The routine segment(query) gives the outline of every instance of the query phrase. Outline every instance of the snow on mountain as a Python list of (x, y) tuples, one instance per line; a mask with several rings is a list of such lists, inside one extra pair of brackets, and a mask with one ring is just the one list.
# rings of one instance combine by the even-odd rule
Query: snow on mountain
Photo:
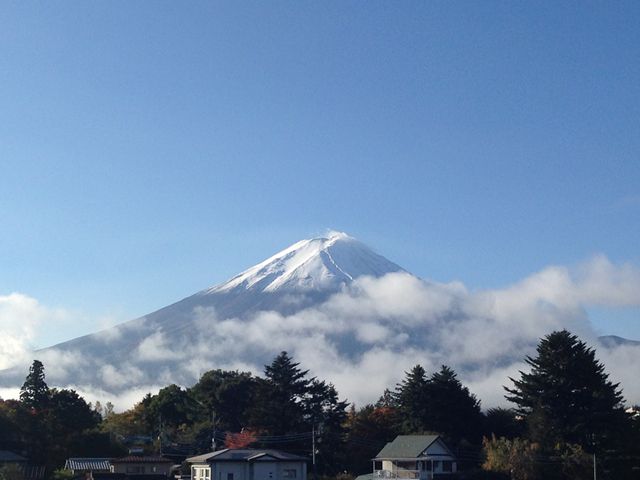
[[(626, 305), (639, 303), (640, 274), (597, 257), (576, 274), (563, 267), (549, 267), (503, 289), (470, 291), (461, 282), (441, 283), (420, 280), (345, 233), (331, 232), (324, 237), (302, 240), (223, 283), (204, 290), (144, 316), (94, 334), (81, 337), (33, 353), (45, 364), (49, 385), (75, 388), (93, 399), (110, 400), (127, 407), (147, 393), (172, 383), (191, 386), (205, 371), (216, 368), (260, 372), (281, 350), (287, 350), (298, 361), (320, 378), (333, 382), (344, 397), (359, 403), (375, 401), (385, 388), (391, 387), (418, 362), (430, 373), (445, 364), (455, 368), (463, 381), (489, 406), (504, 404), (502, 385), (524, 368), (523, 356), (533, 354), (540, 338), (554, 330), (567, 328), (598, 348), (598, 355), (611, 371), (614, 379), (621, 382), (630, 401), (638, 402), (640, 391), (634, 376), (640, 367), (640, 344), (611, 336), (599, 339), (583, 309), (588, 304)], [(21, 386), (29, 365), (22, 365), (0, 373), (0, 388)]]
[(294, 244), (262, 262), (250, 268), (222, 284), (206, 290), (206, 294), (213, 294), (227, 292), (237, 288), (266, 292), (287, 291), (334, 290), (358, 277), (368, 275), (378, 277), (390, 272), (403, 271), (400, 267), (374, 252), (362, 243), (342, 232), (330, 232), (329, 236), (300, 241)]
[[(203, 290), (191, 296), (144, 316), (96, 333), (73, 339), (37, 352), (36, 356), (52, 359), (56, 364), (48, 369), (50, 378), (55, 381), (88, 384), (107, 390), (116, 390), (140, 383), (149, 383), (152, 372), (162, 370), (165, 382), (191, 382), (202, 370), (220, 365), (214, 351), (200, 352), (192, 363), (203, 363), (185, 374), (185, 369), (177, 365), (178, 360), (185, 361), (188, 352), (196, 343), (200, 350), (214, 349), (215, 345), (204, 346), (205, 338), (216, 344), (227, 341), (217, 334), (215, 341), (211, 337), (227, 319), (245, 319), (258, 313), (271, 312), (278, 315), (290, 315), (323, 302), (352, 283), (356, 278), (369, 277), (378, 278), (392, 272), (405, 272), (402, 268), (376, 253), (364, 244), (342, 232), (330, 232), (325, 236), (300, 241), (223, 283)], [(225, 358), (225, 364), (255, 362), (259, 365), (270, 359), (268, 354), (254, 351), (236, 358)], [(23, 367), (14, 373), (3, 375), (0, 382), (6, 384), (9, 376), (16, 381), (24, 376)]]

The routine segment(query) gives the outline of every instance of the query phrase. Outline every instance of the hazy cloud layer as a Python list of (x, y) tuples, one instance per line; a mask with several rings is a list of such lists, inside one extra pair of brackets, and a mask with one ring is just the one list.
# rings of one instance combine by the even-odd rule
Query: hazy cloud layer
[(36, 299), (20, 293), (12, 293), (8, 295), (0, 295), (0, 369), (5, 369), (29, 359), (31, 354), (32, 344), (39, 328), (47, 322), (63, 322), (69, 315), (64, 310), (48, 308), (40, 304)]
[[(482, 399), (484, 408), (504, 403), (502, 386), (524, 366), (523, 355), (533, 353), (539, 338), (554, 330), (566, 328), (577, 334), (590, 345), (597, 346), (597, 338), (584, 307), (640, 307), (640, 271), (631, 265), (614, 265), (601, 255), (572, 270), (561, 266), (551, 266), (503, 289), (470, 292), (459, 282), (444, 284), (422, 281), (406, 273), (391, 273), (379, 279), (364, 277), (322, 303), (290, 315), (261, 311), (247, 318), (220, 318), (212, 308), (196, 308), (192, 313), (192, 321), (169, 329), (160, 325), (140, 342), (130, 347), (127, 354), (98, 360), (85, 353), (46, 351), (44, 360), (49, 376), (64, 385), (74, 385), (91, 399), (110, 400), (121, 409), (141, 399), (144, 394), (172, 382), (190, 386), (203, 373), (212, 368), (236, 369), (262, 373), (263, 366), (282, 350), (286, 350), (314, 375), (333, 382), (343, 397), (360, 405), (376, 400), (385, 388), (393, 387), (414, 364), (421, 363), (429, 373), (446, 363), (457, 370), (462, 380)], [(597, 355), (615, 381), (621, 381), (628, 402), (640, 402), (640, 387), (634, 375), (640, 370), (640, 346), (621, 346), (608, 349), (598, 346)], [(39, 320), (37, 301), (20, 297), (4, 303), (22, 311), (27, 320), (21, 329), (12, 330), (13, 340), (1, 353), (8, 358), (28, 343), (29, 331)], [(130, 324), (104, 341), (115, 346), (127, 339), (141, 323)], [(0, 325), (7, 323), (5, 314), (0, 312)]]

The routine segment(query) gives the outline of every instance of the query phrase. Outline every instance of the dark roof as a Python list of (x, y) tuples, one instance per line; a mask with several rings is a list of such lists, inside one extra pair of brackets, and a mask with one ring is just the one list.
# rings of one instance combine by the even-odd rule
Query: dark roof
[(426, 449), (440, 437), (437, 435), (399, 435), (391, 442), (387, 443), (385, 447), (380, 451), (376, 457), (380, 459), (385, 458), (391, 459), (394, 458), (416, 458)]
[(271, 457), (276, 461), (307, 461), (308, 459), (304, 457), (277, 450), (267, 449), (226, 449), (192, 457), (186, 460), (190, 463), (208, 463), (220, 461), (254, 461), (265, 456)]
[(111, 464), (124, 463), (175, 463), (171, 460), (160, 456), (125, 456), (127, 457), (115, 458), (111, 459)]
[(100, 470), (109, 471), (111, 467), (110, 458), (68, 458), (65, 463), (65, 469), (74, 470)]
[(27, 459), (24, 457), (11, 451), (5, 450), (0, 450), (0, 462), (5, 463), (11, 463), (26, 462)]

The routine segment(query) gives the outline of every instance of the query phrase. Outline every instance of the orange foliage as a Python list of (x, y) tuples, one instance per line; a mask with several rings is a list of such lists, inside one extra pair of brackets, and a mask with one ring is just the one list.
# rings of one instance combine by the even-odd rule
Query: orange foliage
[(257, 437), (256, 432), (250, 429), (244, 429), (238, 433), (234, 433), (228, 432), (225, 437), (225, 447), (233, 449), (238, 449), (245, 448), (257, 441)]

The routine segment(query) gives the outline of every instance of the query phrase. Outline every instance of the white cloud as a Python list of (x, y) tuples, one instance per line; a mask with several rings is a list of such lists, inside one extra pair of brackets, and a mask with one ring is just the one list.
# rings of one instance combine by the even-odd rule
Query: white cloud
[(61, 309), (48, 308), (40, 304), (36, 299), (20, 293), (12, 293), (8, 295), (0, 295), (0, 333), (2, 337), (0, 344), (0, 369), (8, 368), (21, 363), (28, 361), (30, 351), (39, 327), (48, 322), (62, 321), (68, 317), (68, 313)]
[[(470, 291), (458, 282), (444, 284), (422, 281), (405, 273), (393, 273), (378, 279), (365, 277), (319, 304), (290, 315), (264, 310), (246, 318), (223, 318), (212, 308), (195, 308), (192, 322), (184, 322), (174, 330), (161, 330), (148, 335), (133, 349), (130, 358), (110, 358), (105, 365), (96, 365), (93, 359), (73, 352), (53, 353), (46, 360), (47, 372), (64, 383), (85, 385), (82, 390), (129, 407), (151, 388), (139, 386), (156, 383), (158, 388), (171, 383), (190, 385), (211, 368), (236, 369), (261, 374), (264, 365), (282, 350), (286, 350), (312, 374), (335, 384), (340, 394), (359, 405), (377, 400), (385, 388), (393, 388), (410, 368), (419, 362), (431, 373), (445, 363), (454, 368), (464, 383), (482, 399), (484, 408), (505, 403), (503, 385), (510, 385), (508, 378), (524, 368), (524, 356), (533, 354), (540, 338), (554, 330), (566, 328), (577, 334), (589, 344), (596, 345), (597, 337), (586, 312), (588, 306), (619, 307), (640, 306), (640, 270), (630, 265), (616, 265), (600, 255), (573, 269), (561, 266), (550, 266), (510, 286), (492, 290)], [(615, 381), (620, 381), (629, 402), (640, 403), (640, 390), (634, 376), (640, 368), (640, 347), (624, 346), (611, 349), (598, 348), (597, 355)], [(44, 314), (36, 301), (25, 296), (8, 303), (20, 306), (29, 322), (14, 334), (22, 346)], [(127, 323), (109, 343), (114, 346), (135, 333), (141, 334), (144, 321)], [(81, 371), (84, 364), (94, 369), (103, 388), (117, 393), (95, 390)], [(4, 318), (0, 306), (0, 326)]]

